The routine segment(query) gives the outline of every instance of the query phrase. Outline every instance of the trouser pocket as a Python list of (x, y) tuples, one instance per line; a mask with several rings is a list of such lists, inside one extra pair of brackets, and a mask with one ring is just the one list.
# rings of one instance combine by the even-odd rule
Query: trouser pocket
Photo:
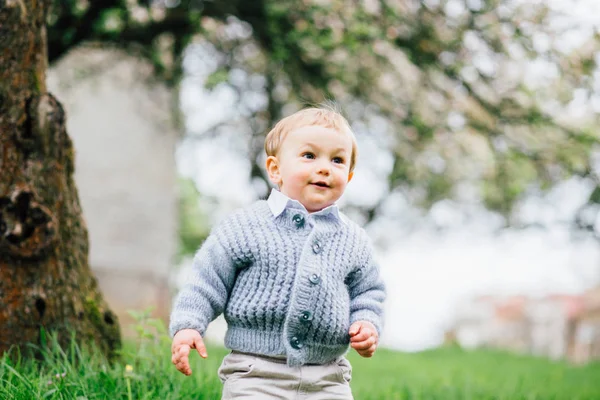
[(352, 378), (352, 367), (349, 361), (344, 357), (340, 357), (337, 361), (336, 363), (338, 368), (338, 372), (340, 380), (343, 383), (350, 383)]
[(235, 379), (251, 375), (255, 368), (257, 359), (253, 356), (235, 352), (232, 352), (225, 356), (218, 370), (219, 377), (222, 383)]

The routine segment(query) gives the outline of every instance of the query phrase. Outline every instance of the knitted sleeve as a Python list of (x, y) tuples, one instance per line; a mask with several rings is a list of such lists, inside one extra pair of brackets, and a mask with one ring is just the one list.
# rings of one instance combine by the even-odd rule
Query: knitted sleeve
[(175, 300), (170, 319), (169, 332), (172, 338), (181, 329), (196, 329), (203, 337), (209, 323), (222, 313), (235, 280), (236, 272), (235, 264), (223, 245), (219, 240), (218, 235), (213, 232), (206, 240), (194, 257), (192, 272), (188, 282), (181, 290)]
[(371, 322), (376, 328), (381, 337), (384, 320), (384, 316), (383, 303), (386, 296), (384, 283), (379, 273), (379, 268), (374, 259), (372, 247), (368, 240), (366, 240), (363, 249), (364, 253), (364, 257), (360, 257), (361, 260), (360, 265), (349, 274), (347, 279), (350, 298), (350, 324), (359, 321), (364, 321)]

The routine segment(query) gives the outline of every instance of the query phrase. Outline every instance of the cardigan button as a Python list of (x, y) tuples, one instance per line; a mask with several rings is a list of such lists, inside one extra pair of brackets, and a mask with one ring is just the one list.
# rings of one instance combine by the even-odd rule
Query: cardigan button
[(293, 338), (292, 336), (290, 343), (293, 348), (297, 350), (301, 349), (303, 346), (303, 344), (298, 337), (294, 336)]
[(312, 249), (315, 254), (319, 254), (321, 252), (322, 248), (318, 240), (315, 240), (312, 246)]
[(304, 226), (305, 221), (304, 217), (300, 214), (295, 214), (292, 218), (293, 221), (297, 228), (300, 228)]
[(304, 323), (308, 323), (312, 321), (313, 317), (312, 312), (307, 310), (308, 311), (303, 311), (299, 316), (300, 321)]
[(321, 280), (320, 276), (316, 274), (312, 274), (311, 276), (310, 274), (309, 281), (314, 285), (320, 284)]

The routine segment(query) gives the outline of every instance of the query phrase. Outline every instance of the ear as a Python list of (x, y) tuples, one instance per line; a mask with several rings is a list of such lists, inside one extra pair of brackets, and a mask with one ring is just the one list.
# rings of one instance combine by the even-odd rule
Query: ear
[(272, 183), (279, 186), (281, 183), (281, 174), (278, 161), (275, 156), (269, 156), (266, 161), (266, 168), (267, 172)]
[(348, 182), (350, 182), (352, 180), (354, 173), (352, 170), (350, 173), (349, 171), (348, 178)]

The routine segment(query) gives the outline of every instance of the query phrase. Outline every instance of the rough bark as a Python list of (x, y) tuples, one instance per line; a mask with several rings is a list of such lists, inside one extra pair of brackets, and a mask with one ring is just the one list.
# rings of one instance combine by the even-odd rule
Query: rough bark
[(87, 230), (83, 220), (76, 187), (73, 180), (74, 162), (73, 146), (65, 128), (65, 113), (60, 103), (45, 90), (47, 59), (45, 32), (45, 18), (50, 0), (0, 0), (0, 354), (12, 347), (27, 349), (29, 344), (43, 344), (48, 332), (55, 332), (61, 344), (68, 344), (73, 331), (80, 343), (95, 343), (110, 359), (121, 344), (119, 323), (103, 299), (88, 263), (88, 243)]

